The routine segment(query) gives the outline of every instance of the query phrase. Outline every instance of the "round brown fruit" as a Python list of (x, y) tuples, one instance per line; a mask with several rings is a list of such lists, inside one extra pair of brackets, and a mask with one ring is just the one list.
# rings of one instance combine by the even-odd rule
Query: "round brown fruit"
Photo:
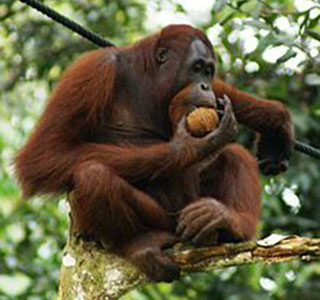
[(190, 133), (194, 136), (198, 137), (202, 137), (211, 131), (217, 128), (219, 123), (219, 117), (217, 113), (214, 109), (210, 108), (203, 107), (199, 107), (190, 113), (187, 117), (187, 127)]

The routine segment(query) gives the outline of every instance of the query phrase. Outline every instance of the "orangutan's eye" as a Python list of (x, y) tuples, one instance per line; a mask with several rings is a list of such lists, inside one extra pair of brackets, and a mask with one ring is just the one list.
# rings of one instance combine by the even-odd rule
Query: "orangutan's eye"
[(213, 77), (215, 72), (214, 66), (212, 65), (210, 65), (206, 67), (205, 71), (205, 75), (208, 77)]
[(169, 52), (167, 48), (158, 48), (156, 54), (156, 59), (159, 64), (163, 64), (164, 63), (168, 60), (169, 56)]
[(204, 62), (203, 60), (199, 60), (195, 62), (193, 66), (193, 68), (192, 68), (195, 73), (199, 73), (203, 70), (204, 66)]

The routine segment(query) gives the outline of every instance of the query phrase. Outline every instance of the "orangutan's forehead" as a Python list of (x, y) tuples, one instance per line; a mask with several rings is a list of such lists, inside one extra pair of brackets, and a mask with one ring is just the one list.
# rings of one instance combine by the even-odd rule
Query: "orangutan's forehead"
[(190, 52), (192, 53), (196, 53), (200, 55), (201, 56), (206, 57), (210, 57), (214, 59), (215, 59), (215, 56), (211, 49), (209, 49), (207, 45), (201, 40), (198, 37), (191, 42), (190, 48)]

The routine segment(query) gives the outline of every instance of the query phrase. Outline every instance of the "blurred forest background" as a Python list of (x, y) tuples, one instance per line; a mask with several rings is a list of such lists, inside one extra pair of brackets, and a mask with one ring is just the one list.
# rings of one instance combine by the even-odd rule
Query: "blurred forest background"
[[(288, 106), (292, 114), (297, 138), (320, 148), (320, 5), (318, 0), (191, 0), (152, 0), (96, 0), (92, 1), (78, 0), (48, 0), (44, 2), (118, 45), (128, 44), (170, 23), (188, 23), (203, 29), (211, 40), (219, 56), (219, 72), (222, 77), (240, 88), (263, 97), (280, 100)], [(0, 237), (0, 300), (32, 300), (55, 299), (61, 258), (68, 231), (68, 210), (64, 199), (34, 198), (27, 202), (21, 201), (21, 193), (13, 176), (12, 159), (15, 153), (25, 142), (44, 107), (47, 98), (65, 68), (79, 55), (95, 46), (18, 1), (0, 0)], [(187, 276), (172, 284), (150, 285), (130, 294), (124, 299), (159, 300), (198, 299), (227, 300), (299, 299), (320, 300), (320, 262), (294, 263), (271, 266), (258, 265), (220, 270), (210, 274), (198, 274)], [(293, 152), (290, 169), (283, 175), (275, 177), (262, 177), (263, 187), (263, 211), (259, 231), (260, 237), (275, 233), (320, 237), (320, 161)], [(254, 134), (243, 128), (238, 140), (253, 149)]]

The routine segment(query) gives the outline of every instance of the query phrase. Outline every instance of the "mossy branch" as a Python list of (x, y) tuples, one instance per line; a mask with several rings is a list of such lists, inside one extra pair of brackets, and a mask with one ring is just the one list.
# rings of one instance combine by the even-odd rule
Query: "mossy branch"
[[(103, 249), (92, 242), (86, 242), (74, 237), (69, 240), (64, 250), (63, 261), (60, 277), (59, 295), (58, 300), (110, 300), (117, 299), (129, 291), (148, 282), (147, 278), (131, 263), (116, 255), (111, 253), (107, 250)], [(262, 263), (267, 264), (285, 262), (293, 260), (311, 260), (320, 258), (320, 239), (294, 236), (287, 237), (276, 235), (272, 235), (264, 240), (247, 242), (235, 244), (225, 244), (202, 248), (196, 248), (189, 245), (177, 244), (174, 248), (167, 251), (167, 254), (177, 263), (181, 266), (183, 274), (195, 272), (210, 272), (218, 268), (225, 268), (231, 266), (238, 266), (248, 264)]]

